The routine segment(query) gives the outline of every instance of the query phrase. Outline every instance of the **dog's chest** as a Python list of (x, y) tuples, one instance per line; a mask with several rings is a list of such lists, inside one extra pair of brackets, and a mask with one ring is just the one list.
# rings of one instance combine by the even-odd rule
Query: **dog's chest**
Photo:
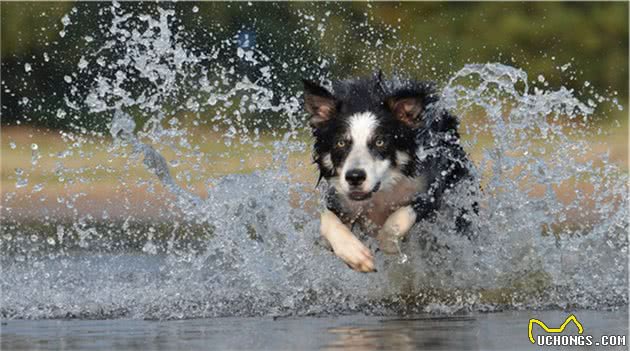
[(350, 211), (352, 221), (360, 225), (368, 234), (373, 235), (381, 228), (387, 219), (393, 212), (402, 207), (411, 204), (415, 195), (426, 190), (426, 182), (424, 177), (407, 178), (405, 177), (391, 187), (377, 192), (368, 200), (359, 202), (348, 202), (347, 206)]

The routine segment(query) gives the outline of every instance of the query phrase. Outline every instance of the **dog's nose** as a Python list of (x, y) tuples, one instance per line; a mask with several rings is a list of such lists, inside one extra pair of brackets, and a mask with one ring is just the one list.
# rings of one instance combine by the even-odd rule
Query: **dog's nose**
[(366, 178), (366, 173), (364, 170), (360, 169), (351, 169), (345, 174), (345, 178), (350, 185), (355, 186), (361, 185), (365, 180)]

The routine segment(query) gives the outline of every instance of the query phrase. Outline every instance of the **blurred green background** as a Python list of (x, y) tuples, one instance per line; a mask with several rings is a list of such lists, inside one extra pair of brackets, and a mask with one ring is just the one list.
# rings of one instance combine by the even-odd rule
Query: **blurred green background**
[[(271, 64), (278, 65), (278, 84), (298, 92), (300, 77), (295, 77), (295, 70), (283, 70), (280, 65), (299, 57), (299, 62), (316, 64), (318, 57), (332, 57), (335, 61), (328, 72), (332, 78), (367, 73), (380, 67), (390, 71), (394, 69), (443, 83), (466, 63), (500, 62), (524, 69), (535, 84), (539, 75), (543, 76), (548, 87), (566, 86), (590, 98), (594, 93), (618, 99), (625, 106), (628, 98), (628, 2), (541, 2), (521, 3), (469, 2), (447, 3), (257, 3), (184, 2), (158, 5), (176, 10), (178, 23), (173, 32), (186, 31), (185, 42), (202, 52), (225, 40), (235, 40), (238, 33), (246, 31), (256, 36), (256, 47), (267, 54), (281, 55), (282, 59), (272, 59)], [(1, 2), (2, 41), (2, 125), (25, 124), (67, 129), (71, 120), (57, 118), (52, 112), (65, 105), (63, 99), (71, 88), (82, 89), (80, 85), (63, 84), (64, 75), (76, 70), (77, 60), (85, 50), (97, 48), (104, 43), (97, 33), (107, 29), (111, 20), (108, 11), (98, 12), (111, 7), (111, 3), (41, 2)], [(156, 13), (156, 3), (120, 3), (131, 13)], [(600, 108), (602, 120), (621, 119), (624, 114), (604, 103)], [(106, 126), (102, 121), (92, 121), (86, 116), (82, 126), (88, 129), (104, 130)], [(405, 45), (416, 44), (422, 56), (406, 55)], [(383, 51), (377, 60), (365, 60), (371, 51)], [(326, 29), (323, 33), (311, 22), (320, 20)], [(63, 15), (68, 15), (68, 27), (64, 31)], [(26, 74), (25, 63), (29, 63), (33, 69)], [(305, 75), (318, 75), (307, 67)], [(25, 104), (25, 98), (38, 103)], [(86, 36), (92, 36), (92, 41), (87, 43)]]

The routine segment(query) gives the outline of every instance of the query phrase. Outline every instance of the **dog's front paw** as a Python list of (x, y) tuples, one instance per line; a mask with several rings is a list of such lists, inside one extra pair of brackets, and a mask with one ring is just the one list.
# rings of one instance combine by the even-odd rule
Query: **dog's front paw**
[(400, 237), (394, 233), (389, 232), (385, 230), (381, 230), (377, 236), (377, 240), (379, 243), (379, 248), (386, 254), (390, 255), (394, 255), (400, 253), (399, 242), (400, 244)]
[(406, 206), (395, 211), (387, 220), (377, 235), (377, 240), (379, 241), (379, 245), (382, 251), (387, 254), (396, 254), (400, 253), (400, 242), (407, 234), (415, 222), (417, 215), (412, 207)]
[(354, 236), (350, 235), (339, 239), (332, 245), (334, 253), (353, 269), (360, 272), (376, 272), (373, 256), (369, 249), (364, 245)]

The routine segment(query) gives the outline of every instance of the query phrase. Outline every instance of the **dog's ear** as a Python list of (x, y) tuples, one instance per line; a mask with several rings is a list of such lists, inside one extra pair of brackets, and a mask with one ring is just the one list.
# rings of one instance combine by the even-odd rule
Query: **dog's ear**
[(317, 128), (333, 117), (336, 112), (337, 106), (337, 102), (333, 95), (326, 89), (311, 81), (303, 80), (304, 88), (304, 105), (305, 109), (310, 115), (310, 124), (312, 128)]
[(400, 93), (385, 99), (385, 103), (394, 116), (396, 118), (408, 126), (416, 128), (422, 126), (422, 113), (424, 109), (423, 97), (410, 93)]

